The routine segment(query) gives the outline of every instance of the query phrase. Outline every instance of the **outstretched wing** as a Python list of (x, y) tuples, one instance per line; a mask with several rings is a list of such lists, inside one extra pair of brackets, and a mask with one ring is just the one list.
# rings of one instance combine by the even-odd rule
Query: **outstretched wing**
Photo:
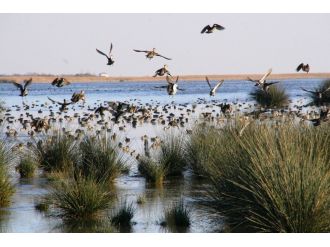
[(215, 91), (223, 84), (224, 80), (221, 80), (221, 81), (217, 83), (217, 84), (214, 88), (213, 90)]
[(269, 75), (271, 74), (272, 70), (271, 68), (270, 68), (259, 81), (260, 83), (264, 83), (264, 82)]
[(223, 30), (226, 29), (222, 26), (218, 24), (214, 24), (213, 27), (214, 27), (218, 30)]
[(100, 54), (105, 56), (109, 59), (108, 55), (97, 49), (95, 50)]
[(56, 85), (59, 79), (57, 76), (52, 82), (51, 85), (54, 85), (52, 86)]
[(254, 82), (255, 83), (260, 81), (256, 80), (255, 80), (249, 77), (247, 77), (250, 82)]
[(322, 91), (322, 94), (330, 90), (330, 85), (328, 88)]
[(63, 78), (63, 83), (66, 85), (72, 84), (65, 78)]
[(281, 81), (272, 81), (274, 82), (269, 82), (268, 84), (269, 86), (275, 84), (279, 83)]
[(113, 48), (113, 44), (111, 43), (110, 47), (109, 56), (110, 56)]
[(54, 100), (49, 97), (48, 98), (52, 103), (56, 103), (60, 104), (60, 102)]
[(164, 59), (171, 60), (171, 58), (168, 58), (158, 53), (154, 54), (157, 56), (163, 57)]
[(205, 26), (202, 30), (201, 33), (203, 33), (210, 29), (211, 29), (210, 25)]
[(174, 84), (173, 80), (171, 79), (173, 78), (168, 75), (166, 77), (166, 80), (169, 85), (170, 84)]
[(23, 90), (23, 86), (15, 81), (12, 81), (12, 84), (21, 90)]
[(32, 82), (32, 78), (31, 78), (27, 80), (24, 80), (25, 85), (24, 83), (24, 89), (26, 89)]
[(176, 80), (176, 84), (177, 82), (178, 84), (179, 76), (177, 76)]
[(141, 50), (133, 49), (133, 51), (137, 52), (141, 52), (148, 53), (150, 51), (145, 50)]
[(301, 87), (302, 90), (308, 92), (308, 93), (312, 93), (315, 94), (317, 92), (313, 91), (307, 90)]
[(303, 65), (303, 63), (301, 63), (301, 65), (300, 63), (296, 69), (297, 73), (298, 72), (302, 69)]
[(208, 84), (211, 90), (212, 90), (212, 87), (209, 80), (207, 76), (206, 77), (206, 81)]

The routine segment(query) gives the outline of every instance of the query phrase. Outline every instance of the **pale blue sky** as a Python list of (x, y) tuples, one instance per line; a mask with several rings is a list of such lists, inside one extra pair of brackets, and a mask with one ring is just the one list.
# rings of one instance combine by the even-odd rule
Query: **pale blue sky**
[[(329, 72), (330, 66), (330, 34), (329, 30), (330, 14), (0, 14), (0, 74), (25, 73), (31, 72), (60, 74), (75, 73), (97, 73), (105, 72), (114, 76), (153, 75), (154, 71), (167, 63), (172, 74), (223, 74), (262, 73), (272, 66), (274, 73), (292, 73), (300, 62), (310, 63), (311, 72)], [(170, 62), (158, 57), (148, 61), (142, 53), (135, 53), (132, 49), (150, 49), (155, 47), (159, 53), (174, 59)], [(112, 67), (106, 66), (106, 58), (95, 52), (95, 47), (107, 53), (111, 41), (114, 46), (113, 53), (116, 62)], [(206, 24), (219, 23), (227, 28), (223, 31), (212, 34), (200, 34), (201, 30)]]

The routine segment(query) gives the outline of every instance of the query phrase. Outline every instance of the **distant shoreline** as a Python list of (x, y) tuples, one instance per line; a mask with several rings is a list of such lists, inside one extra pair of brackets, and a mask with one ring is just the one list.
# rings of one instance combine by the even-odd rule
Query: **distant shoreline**
[[(164, 81), (166, 77), (156, 77), (156, 78), (149, 76), (131, 76), (127, 77), (123, 76), (114, 77), (92, 76), (86, 76), (66, 75), (62, 77), (64, 77), (73, 83), (79, 83), (102, 82), (112, 83), (115, 82), (153, 82)], [(330, 79), (330, 73), (291, 73), (289, 74), (273, 74), (269, 76), (270, 81), (271, 80), (300, 79)], [(51, 83), (56, 76), (20, 75), (18, 76), (0, 76), (0, 83), (9, 80), (14, 80), (19, 82), (32, 77), (33, 82), (40, 83)], [(228, 75), (207, 75), (210, 80), (245, 80), (249, 77), (256, 79), (260, 78), (263, 74), (232, 74)], [(180, 80), (187, 81), (198, 81), (205, 80), (205, 75), (180, 75)]]

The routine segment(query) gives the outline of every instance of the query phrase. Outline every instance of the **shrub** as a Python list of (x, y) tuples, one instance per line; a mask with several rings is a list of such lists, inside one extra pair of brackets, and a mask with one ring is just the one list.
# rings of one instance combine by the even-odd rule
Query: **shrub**
[(273, 86), (270, 86), (267, 92), (259, 88), (259, 87), (250, 93), (251, 98), (254, 100), (263, 107), (272, 108), (279, 108), (287, 105), (289, 101), (289, 98), (284, 88), (279, 86), (271, 85)]
[(16, 168), (20, 174), (20, 177), (23, 178), (29, 178), (33, 177), (36, 169), (36, 165), (34, 161), (29, 157), (21, 159), (21, 160), (19, 164)]

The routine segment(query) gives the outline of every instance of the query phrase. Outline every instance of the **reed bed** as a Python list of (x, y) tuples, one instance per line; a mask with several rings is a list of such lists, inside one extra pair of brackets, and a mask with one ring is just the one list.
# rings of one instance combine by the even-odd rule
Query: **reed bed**
[(191, 225), (191, 219), (190, 221), (191, 216), (191, 212), (184, 204), (182, 200), (178, 201), (180, 202), (175, 203), (171, 206), (165, 211), (164, 219), (161, 223), (161, 225), (166, 227), (170, 229), (172, 233), (173, 232), (186, 232), (188, 227)]
[(118, 228), (120, 231), (121, 232), (130, 232), (130, 229), (132, 224), (132, 220), (134, 216), (135, 210), (133, 203), (127, 203), (127, 201), (124, 201), (117, 211), (115, 211), (111, 217), (111, 224)]
[(31, 157), (28, 156), (21, 159), (19, 164), (20, 165), (16, 166), (16, 169), (19, 173), (21, 178), (30, 178), (34, 177), (35, 172), (37, 168), (37, 166), (35, 162)]
[[(238, 232), (329, 232), (330, 228), (330, 153), (330, 125), (325, 125), (315, 128), (310, 126), (289, 124), (260, 124), (251, 123), (242, 133), (240, 124), (229, 125), (216, 133), (220, 145), (210, 148), (214, 151), (207, 162), (200, 162), (205, 166), (203, 170), (212, 183), (212, 188), (209, 193), (213, 200), (212, 205), (225, 217), (225, 221), (231, 231)], [(216, 132), (206, 132), (205, 141), (211, 133), (213, 139)]]
[(259, 88), (259, 87), (250, 93), (251, 98), (257, 102), (257, 103), (263, 107), (270, 108), (280, 108), (288, 105), (289, 101), (289, 97), (283, 87), (273, 85), (269, 87), (268, 91), (265, 91)]

